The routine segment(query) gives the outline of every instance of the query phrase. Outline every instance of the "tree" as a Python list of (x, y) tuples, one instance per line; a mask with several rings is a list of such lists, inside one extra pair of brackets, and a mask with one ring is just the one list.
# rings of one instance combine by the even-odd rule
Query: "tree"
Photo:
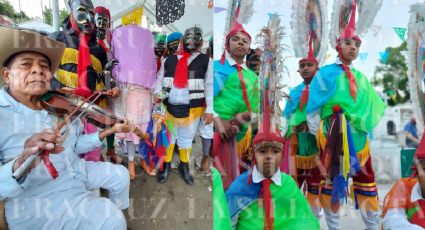
[(0, 0), (0, 15), (5, 15), (11, 18), (15, 22), (18, 24), (22, 22), (28, 21), (30, 18), (23, 12), (16, 12), (13, 8), (13, 7), (8, 0)]
[[(43, 13), (42, 11), (43, 17), (43, 21), (48, 24), (51, 25), (52, 25), (52, 10), (49, 8), (45, 6), (44, 5)], [(65, 19), (69, 14), (67, 10), (65, 9), (61, 9), (59, 12), (59, 21), (62, 22), (65, 20)]]
[(379, 85), (384, 87), (384, 93), (388, 94), (389, 99), (387, 101), (388, 105), (391, 106), (407, 102), (410, 98), (410, 94), (408, 88), (408, 70), (406, 62), (406, 57), (401, 53), (407, 50), (407, 43), (403, 42), (400, 46), (396, 47), (387, 47), (386, 50), (389, 54), (386, 62), (380, 64), (376, 67), (374, 76), (371, 83), (377, 86)]

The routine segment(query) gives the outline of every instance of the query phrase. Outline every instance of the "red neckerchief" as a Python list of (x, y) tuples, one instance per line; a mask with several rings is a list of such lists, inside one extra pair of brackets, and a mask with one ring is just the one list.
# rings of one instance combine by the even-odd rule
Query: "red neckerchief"
[(90, 96), (91, 95), (91, 91), (88, 87), (87, 78), (87, 67), (91, 66), (90, 53), (88, 43), (89, 38), (90, 40), (90, 34), (81, 33), (74, 19), (71, 14), (70, 18), (70, 22), (72, 27), (76, 32), (79, 36), (79, 42), (80, 40), (79, 46), (77, 70), (78, 79), (78, 83), (77, 88), (75, 91), (76, 94), (82, 96), (86, 98)]
[(356, 95), (358, 88), (356, 81), (356, 80), (349, 67), (345, 66), (344, 64), (340, 64), (340, 65), (345, 72), (349, 83), (350, 95), (354, 98), (352, 99), (356, 100)]
[(305, 105), (307, 104), (309, 95), (309, 85), (306, 85), (303, 91), (300, 99), (299, 106), (300, 111), (302, 111)]
[(98, 44), (104, 49), (106, 53), (108, 53), (110, 49), (107, 47), (103, 39), (98, 39)]
[(243, 95), (243, 98), (247, 107), (248, 112), (251, 113), (251, 107), (247, 93), (247, 91), (245, 81), (243, 77), (242, 70), (242, 69), (241, 65), (237, 64), (233, 65), (237, 68), (237, 71), (241, 86)]
[(262, 182), (262, 187), (261, 194), (263, 201), (265, 215), (264, 230), (273, 230), (274, 228), (274, 215), (272, 199), (270, 188), (270, 184), (272, 183), (272, 179), (264, 179)]
[(156, 57), (157, 67), (157, 72), (160, 70), (161, 66), (161, 57)]
[(182, 56), (178, 61), (175, 72), (174, 79), (173, 83), (176, 88), (186, 88), (188, 85), (188, 59), (191, 55), (192, 54), (183, 51), (178, 55), (182, 55)]

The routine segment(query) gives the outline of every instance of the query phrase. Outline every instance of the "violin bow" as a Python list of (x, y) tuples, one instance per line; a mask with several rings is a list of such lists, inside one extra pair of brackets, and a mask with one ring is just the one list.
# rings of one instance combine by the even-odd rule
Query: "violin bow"
[[(40, 156), (46, 167), (49, 173), (55, 180), (58, 175), (58, 173), (51, 162), (50, 163), (49, 155), (51, 151), (43, 150), (36, 153), (28, 157), (23, 163), (20, 167), (19, 166), (11, 176), (15, 179), (21, 178), (24, 174), (31, 166), (36, 158), (36, 157)], [(67, 115), (61, 123), (55, 128), (55, 132), (59, 132), (69, 121), (73, 125), (77, 121), (81, 118), (81, 117), (97, 100), (103, 93), (96, 90), (92, 95), (87, 98), (74, 109), (71, 113)], [(89, 101), (90, 101), (89, 105), (85, 107), (81, 113), (71, 121), (72, 117)], [(66, 128), (61, 134), (62, 136), (66, 132)], [(95, 100), (90, 100), (93, 99)]]

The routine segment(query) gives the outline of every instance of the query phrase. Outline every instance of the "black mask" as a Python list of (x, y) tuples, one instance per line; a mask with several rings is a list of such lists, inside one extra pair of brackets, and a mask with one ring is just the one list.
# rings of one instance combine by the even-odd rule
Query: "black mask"
[(178, 49), (180, 43), (180, 39), (173, 41), (167, 44), (168, 52), (168, 53), (172, 55), (176, 53)]
[(198, 50), (202, 44), (202, 35), (203, 33), (201, 29), (197, 27), (191, 27), (185, 31), (183, 38), (183, 47), (184, 51), (188, 53), (192, 53)]
[(92, 4), (91, 0), (70, 0), (69, 5), (71, 9), (71, 13), (76, 23), (79, 30), (83, 33), (90, 33), (94, 30), (95, 24), (94, 16), (95, 16), (93, 4)]
[(96, 21), (96, 37), (101, 40), (105, 39), (105, 38), (110, 26), (110, 21), (108, 17), (105, 13), (96, 13), (95, 17)]
[(156, 43), (154, 47), (154, 51), (156, 56), (159, 57), (160, 57), (164, 54), (165, 48), (165, 42), (161, 41), (161, 42)]

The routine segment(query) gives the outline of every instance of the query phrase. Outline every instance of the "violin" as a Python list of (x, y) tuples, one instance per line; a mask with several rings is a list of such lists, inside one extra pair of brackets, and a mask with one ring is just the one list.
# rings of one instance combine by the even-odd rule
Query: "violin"
[[(98, 95), (90, 104), (88, 100), (76, 95), (69, 95), (65, 96), (61, 93), (52, 91), (47, 94), (43, 97), (42, 103), (45, 109), (50, 113), (60, 116), (64, 116), (71, 113), (73, 111), (79, 106), (82, 108), (77, 109), (76, 116), (81, 115), (79, 114), (84, 113), (81, 117), (86, 118), (88, 122), (102, 129), (110, 127), (117, 123), (124, 123), (123, 119), (116, 116), (111, 112), (96, 105), (92, 102), (96, 102), (100, 95), (106, 95), (106, 92), (102, 91), (97, 91), (93, 93)], [(149, 139), (149, 134), (146, 134), (136, 127), (131, 131), (134, 133), (140, 138), (144, 140)]]
[[(117, 123), (123, 123), (124, 121), (108, 111), (94, 104), (98, 100), (101, 95), (106, 95), (106, 92), (96, 91), (86, 99), (75, 95), (68, 95), (66, 98), (62, 93), (50, 91), (42, 97), (42, 104), (45, 110), (52, 114), (63, 117), (64, 119), (55, 129), (56, 132), (61, 132), (61, 136), (65, 131), (61, 129), (70, 122), (73, 123), (83, 117), (87, 119), (87, 121), (99, 127), (103, 128), (110, 127)], [(24, 174), (31, 166), (37, 156), (40, 156), (52, 178), (55, 179), (58, 175), (58, 173), (49, 159), (49, 155), (51, 151), (44, 150), (32, 155), (26, 159), (18, 169), (13, 173), (12, 177), (16, 179), (21, 178)], [(141, 139), (146, 140), (150, 138), (149, 134), (143, 132), (135, 126), (132, 131), (134, 133)], [(64, 151), (62, 147), (56, 146), (53, 151), (58, 152)]]

